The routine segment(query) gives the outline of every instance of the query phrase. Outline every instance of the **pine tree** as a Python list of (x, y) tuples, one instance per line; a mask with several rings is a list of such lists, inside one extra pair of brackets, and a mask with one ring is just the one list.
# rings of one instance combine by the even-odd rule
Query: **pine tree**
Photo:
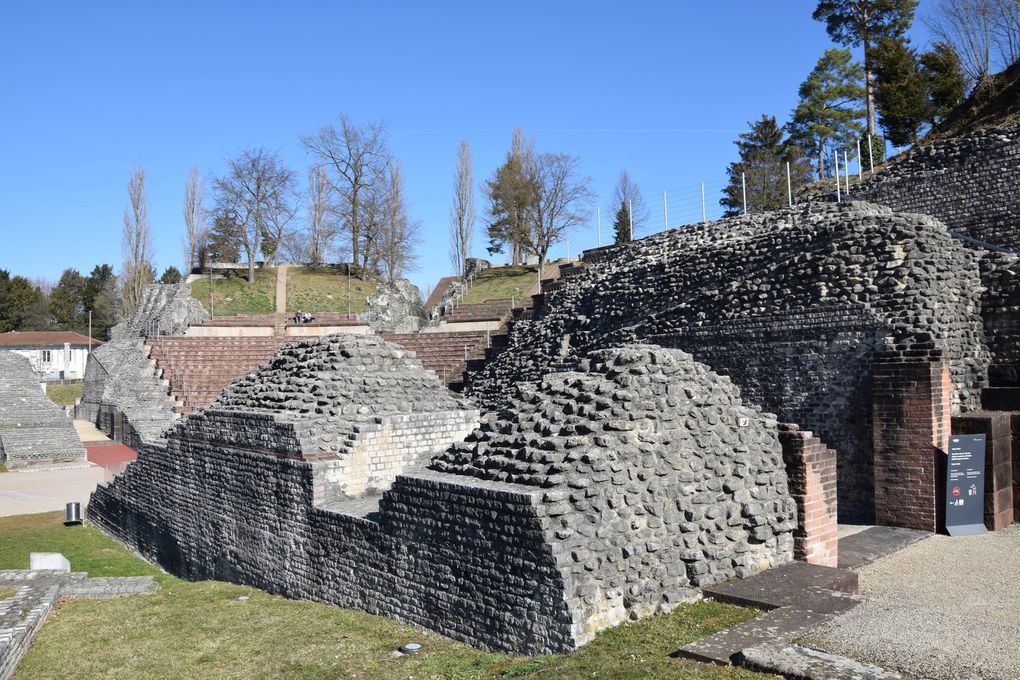
[(854, 148), (864, 129), (862, 122), (866, 112), (864, 102), (866, 94), (863, 82), (864, 73), (861, 65), (853, 60), (849, 50), (831, 49), (825, 52), (799, 89), (800, 100), (788, 126), (791, 137), (804, 151), (818, 159), (816, 168), (819, 179), (825, 177), (833, 148)]
[(736, 142), (741, 160), (730, 164), (727, 171), (730, 180), (719, 203), (727, 208), (726, 215), (739, 214), (743, 208), (743, 188), (742, 179), (746, 178), (747, 211), (754, 212), (776, 209), (787, 205), (787, 186), (786, 163), (790, 164), (791, 191), (796, 192), (810, 180), (812, 171), (810, 162), (799, 147), (784, 136), (783, 130), (778, 124), (775, 117), (763, 115), (760, 120), (749, 124), (750, 132), (740, 134)]
[(169, 266), (160, 277), (159, 282), (163, 284), (178, 284), (182, 279), (182, 273), (174, 266)]
[(618, 244), (627, 242), (633, 240), (633, 230), (631, 217), (629, 208), (624, 201), (621, 201), (618, 209), (616, 213), (613, 225), (614, 231), (614, 242)]
[(916, 141), (921, 127), (929, 118), (929, 103), (926, 81), (922, 74), (916, 53), (903, 39), (883, 38), (875, 48), (877, 82), (876, 99), (881, 124), (889, 141), (896, 146), (905, 146)]
[(863, 48), (866, 93), (867, 133), (875, 136), (875, 92), (873, 78), (875, 68), (872, 49), (881, 38), (902, 36), (912, 23), (918, 0), (820, 0), (813, 14), (814, 19), (825, 23), (827, 32), (834, 41), (842, 45)]

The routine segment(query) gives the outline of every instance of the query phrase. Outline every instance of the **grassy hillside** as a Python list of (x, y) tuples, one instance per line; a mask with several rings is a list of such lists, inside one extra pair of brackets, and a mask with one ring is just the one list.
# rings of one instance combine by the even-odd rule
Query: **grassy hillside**
[(519, 266), (508, 266), (487, 268), (477, 276), (461, 302), (461, 304), (481, 303), (487, 300), (510, 300), (513, 296), (519, 303), (523, 297), (527, 296), (536, 284), (537, 276), (537, 265)]
[(255, 283), (249, 286), (246, 275), (231, 275), (224, 279), (214, 279), (202, 278), (191, 283), (192, 296), (205, 306), (206, 311), (210, 311), (210, 285), (213, 293), (213, 310), (216, 316), (228, 316), (236, 314), (270, 314), (275, 312), (275, 295), (276, 269), (261, 269), (256, 271)]
[[(213, 295), (213, 306), (216, 316), (229, 316), (237, 314), (271, 314), (275, 312), (277, 273), (275, 269), (256, 270), (256, 282), (249, 286), (245, 275), (210, 280), (206, 278), (193, 281), (191, 285), (192, 295), (208, 312), (210, 308), (209, 290), (211, 284)], [(299, 310), (314, 312), (348, 312), (348, 279), (344, 270), (338, 267), (323, 266), (319, 267), (289, 267), (287, 271), (287, 313)], [(351, 277), (351, 310), (356, 313), (367, 310), (367, 298), (378, 290), (374, 281)]]
[[(756, 611), (710, 602), (680, 606), (670, 614), (623, 625), (605, 632), (577, 653), (530, 658), (480, 651), (437, 634), (361, 612), (306, 601), (288, 600), (253, 588), (214, 581), (185, 582), (161, 572), (90, 526), (64, 527), (60, 512), (0, 518), (0, 569), (27, 568), (29, 551), (54, 551), (66, 554), (74, 570), (101, 576), (153, 575), (163, 586), (158, 593), (108, 600), (72, 600), (61, 603), (38, 635), (14, 676), (17, 680), (113, 678), (194, 678), (215, 679), (242, 678), (536, 678), (771, 678), (732, 667), (718, 667), (668, 657), (677, 647), (754, 616)], [(420, 654), (394, 657), (396, 648), (413, 640), (424, 645)], [(73, 653), (69, 653), (68, 640), (73, 640)]]
[[(287, 284), (287, 312), (294, 312), (298, 310), (314, 312), (348, 312), (348, 278), (344, 269), (337, 267), (323, 266), (321, 267), (288, 267)], [(351, 311), (355, 313), (364, 311), (368, 308), (367, 298), (377, 292), (377, 284), (373, 281), (350, 277)]]

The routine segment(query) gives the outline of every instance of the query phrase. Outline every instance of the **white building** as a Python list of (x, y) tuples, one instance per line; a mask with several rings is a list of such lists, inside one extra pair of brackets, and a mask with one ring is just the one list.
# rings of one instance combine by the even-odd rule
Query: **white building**
[[(33, 368), (42, 376), (44, 381), (83, 379), (90, 345), (90, 339), (79, 333), (67, 331), (14, 331), (0, 334), (0, 349), (12, 351), (29, 359)], [(91, 342), (93, 348), (103, 343), (94, 338)]]

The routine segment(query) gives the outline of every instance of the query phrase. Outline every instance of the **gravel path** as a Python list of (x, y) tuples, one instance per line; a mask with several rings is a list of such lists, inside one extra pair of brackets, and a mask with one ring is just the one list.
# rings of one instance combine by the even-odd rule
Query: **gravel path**
[(859, 570), (860, 589), (867, 602), (824, 625), (805, 639), (807, 645), (901, 671), (915, 678), (949, 679), (979, 678), (1014, 679), (1020, 677), (1020, 524), (1001, 531), (972, 537), (933, 536)]

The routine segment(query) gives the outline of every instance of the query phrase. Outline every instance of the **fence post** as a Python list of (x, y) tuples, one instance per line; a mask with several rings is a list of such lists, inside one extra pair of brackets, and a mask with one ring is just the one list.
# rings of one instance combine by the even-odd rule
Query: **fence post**
[(701, 182), (701, 195), (702, 217), (702, 223), (708, 222), (707, 221), (705, 203), (705, 197), (704, 181)]
[(788, 161), (786, 164), (786, 173), (788, 193), (788, 203), (789, 207), (793, 207), (792, 196), (791, 173), (790, 167), (790, 163)]
[(841, 202), (840, 171), (838, 161), (838, 151), (834, 149), (834, 168), (836, 184), (837, 194), (837, 203)]
[(844, 157), (844, 174), (846, 190), (847, 195), (851, 194), (850, 193), (849, 176), (849, 170), (846, 150), (844, 149), (843, 155)]
[(863, 183), (863, 163), (861, 155), (861, 147), (859, 137), (856, 141), (857, 147), (858, 172), (859, 176), (859, 184)]
[(872, 177), (874, 174), (873, 150), (872, 141), (872, 136), (869, 132), (868, 137), (869, 163), (870, 170)]
[(743, 214), (746, 215), (748, 211), (747, 209), (746, 186), (746, 174), (742, 172), (742, 192), (743, 210)]

